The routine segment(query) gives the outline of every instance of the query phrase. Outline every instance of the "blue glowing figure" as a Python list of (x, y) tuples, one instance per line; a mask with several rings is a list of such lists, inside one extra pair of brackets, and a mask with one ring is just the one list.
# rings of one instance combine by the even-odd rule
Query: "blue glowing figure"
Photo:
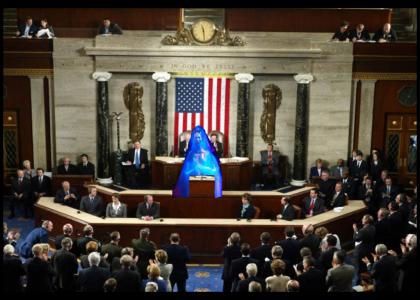
[(192, 131), (185, 158), (177, 183), (173, 191), (173, 197), (181, 197), (185, 198), (189, 197), (189, 176), (214, 176), (215, 180), (215, 189), (214, 194), (216, 199), (222, 196), (222, 180), (220, 162), (215, 150), (210, 141), (204, 129), (200, 126), (196, 126)]

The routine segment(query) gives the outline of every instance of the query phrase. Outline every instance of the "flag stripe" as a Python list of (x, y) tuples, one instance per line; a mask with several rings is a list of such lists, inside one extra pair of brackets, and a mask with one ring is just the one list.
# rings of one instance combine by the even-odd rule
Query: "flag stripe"
[(212, 125), (212, 118), (213, 110), (212, 106), (213, 98), (213, 79), (209, 77), (209, 81), (208, 85), (209, 89), (208, 102), (208, 127), (204, 129), (208, 132), (211, 131)]
[(230, 106), (230, 79), (226, 79), (225, 90), (225, 111), (224, 115), (225, 119), (224, 126), (225, 144), (224, 147), (224, 155), (228, 157), (229, 151), (229, 126)]
[(212, 122), (211, 127), (208, 131), (212, 131), (216, 129), (216, 116), (218, 113), (217, 109), (216, 111), (217, 105), (217, 79), (213, 79), (212, 81), (213, 85), (212, 91), (213, 89), (212, 98)]

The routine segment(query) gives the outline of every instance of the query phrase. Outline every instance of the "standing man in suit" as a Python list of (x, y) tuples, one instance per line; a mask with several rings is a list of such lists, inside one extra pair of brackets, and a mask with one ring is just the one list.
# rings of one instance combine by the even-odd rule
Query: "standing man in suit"
[(95, 168), (94, 164), (89, 161), (88, 160), (88, 155), (86, 154), (82, 154), (81, 157), (81, 162), (78, 164), (79, 174), (84, 175), (91, 175), (94, 179), (95, 177)]
[(19, 25), (16, 33), (16, 37), (29, 38), (33, 38), (36, 34), (38, 32), (38, 28), (34, 25), (33, 24), (33, 18), (28, 16), (24, 24)]
[(229, 276), (232, 282), (232, 287), (231, 291), (236, 291), (239, 280), (240, 282), (239, 274), (241, 273), (245, 274), (246, 270), (246, 266), (250, 263), (253, 263), (258, 264), (258, 261), (250, 257), (250, 251), (251, 249), (249, 244), (247, 243), (242, 243), (241, 246), (241, 252), (242, 256), (239, 258), (232, 260), (229, 273)]
[(141, 144), (140, 141), (134, 141), (134, 148), (131, 148), (128, 152), (128, 158), (126, 163), (131, 166), (130, 171), (130, 175), (129, 184), (132, 188), (136, 188), (143, 187), (147, 184), (147, 178), (149, 166), (148, 159), (148, 154), (146, 149), (141, 148)]
[(120, 238), (120, 233), (117, 231), (113, 231), (110, 235), (110, 241), (109, 243), (102, 246), (101, 253), (104, 257), (104, 255), (108, 254), (107, 258), (107, 262), (111, 264), (113, 260), (115, 257), (120, 258), (121, 256), (122, 249), (123, 248), (118, 245), (121, 237)]
[(227, 244), (224, 248), (222, 254), (223, 259), (224, 257), (224, 263), (222, 275), (223, 285), (223, 292), (230, 292), (232, 287), (232, 280), (229, 274), (232, 261), (236, 259), (241, 257), (240, 238), (239, 233), (235, 232), (230, 235), (228, 239)]
[(347, 168), (344, 165), (344, 160), (340, 158), (340, 159), (337, 160), (337, 165), (333, 166), (331, 169), (331, 176), (337, 178), (337, 179), (341, 179), (343, 177), (344, 173)]
[(98, 217), (102, 217), (104, 213), (102, 196), (101, 198), (98, 194), (97, 196), (97, 191), (96, 187), (92, 186), (90, 187), (89, 188), (89, 195), (82, 197), (80, 204), (80, 210), (90, 214), (98, 216)]
[(244, 219), (251, 219), (255, 217), (255, 215), (256, 211), (254, 206), (252, 204), (252, 197), (250, 194), (246, 193), (244, 194), (243, 194), (241, 198), (242, 204), (240, 208), (239, 217), (237, 218)]
[(88, 224), (84, 226), (83, 231), (83, 236), (76, 239), (76, 246), (75, 248), (77, 257), (88, 254), (87, 253), (86, 245), (90, 242), (93, 241), (97, 243), (98, 247), (98, 249), (101, 249), (101, 242), (94, 238), (93, 239), (94, 230), (92, 226)]
[(366, 177), (364, 182), (358, 189), (358, 196), (357, 198), (364, 201), (364, 202), (368, 207), (369, 213), (375, 213), (379, 207), (378, 203), (377, 205), (377, 200), (375, 196), (375, 189), (372, 183), (372, 179), (370, 177)]
[(328, 170), (324, 170), (321, 174), (321, 180), (318, 181), (319, 193), (320, 199), (321, 197), (328, 208), (329, 206), (334, 192), (336, 180), (332, 179), (329, 178), (329, 172)]
[(260, 151), (261, 157), (262, 174), (263, 180), (263, 184), (266, 185), (269, 177), (273, 177), (275, 181), (276, 186), (280, 186), (280, 172), (279, 168), (280, 152), (277, 150), (273, 150), (273, 146), (272, 144), (268, 144), (267, 146), (267, 150)]
[(258, 268), (261, 272), (265, 260), (267, 259), (271, 260), (272, 259), (271, 254), (271, 250), (272, 246), (270, 244), (271, 236), (269, 232), (262, 232), (260, 236), (261, 245), (260, 246), (250, 251), (251, 258), (258, 260)]
[(382, 28), (378, 30), (375, 34), (372, 39), (379, 43), (394, 42), (395, 42), (398, 40), (397, 35), (394, 29), (392, 28), (390, 23), (385, 23)]
[(42, 243), (48, 243), (48, 234), (52, 231), (53, 227), (53, 223), (49, 220), (45, 220), (44, 222), (43, 220), (41, 227), (34, 228), (27, 236), (23, 242), (20, 247), (19, 252), (22, 257), (27, 258), (31, 257), (32, 253), (32, 248), (35, 244)]
[(362, 160), (363, 153), (360, 151), (357, 152), (356, 160), (352, 162), (351, 166), (350, 167), (350, 175), (354, 180), (357, 184), (359, 186), (368, 170), (366, 161)]
[(364, 24), (360, 23), (354, 29), (350, 30), (349, 35), (349, 40), (353, 42), (365, 42), (370, 41), (370, 36), (368, 30), (366, 29), (365, 28)]
[(139, 239), (132, 239), (132, 244), (134, 251), (134, 255), (139, 257), (137, 264), (138, 270), (140, 274), (142, 279), (147, 279), (148, 277), (147, 267), (149, 264), (149, 260), (151, 259), (153, 260), (155, 256), (156, 245), (153, 241), (149, 241), (150, 229), (148, 228), (142, 228), (139, 233)]
[(34, 257), (26, 261), (27, 277), (27, 281), (26, 292), (30, 293), (43, 292), (53, 292), (53, 277), (55, 273), (48, 261), (48, 251), (44, 251), (43, 246), (38, 243), (32, 246), (30, 252)]
[(98, 34), (102, 35), (103, 34), (115, 35), (116, 34), (122, 35), (123, 34), (121, 29), (118, 24), (114, 23), (111, 23), (110, 19), (109, 18), (105, 18), (103, 21), (103, 23), (100, 27), (98, 31)]
[(354, 266), (345, 263), (346, 254), (345, 250), (339, 250), (334, 252), (332, 263), (332, 267), (328, 270), (326, 278), (326, 284), (328, 288), (328, 292), (352, 292), (353, 290), (352, 285), (352, 281), (356, 271), (355, 270)]
[(57, 168), (57, 174), (62, 175), (77, 175), (79, 171), (77, 167), (73, 164), (71, 164), (70, 158), (66, 157), (63, 160), (63, 164), (59, 165)]
[(74, 208), (78, 208), (79, 207), (78, 202), (79, 197), (77, 192), (75, 188), (71, 187), (69, 182), (67, 181), (63, 181), (62, 184), (62, 188), (58, 190), (54, 199), (55, 204), (56, 203), (60, 203)]
[(346, 199), (347, 199), (346, 195), (342, 189), (343, 185), (340, 181), (335, 184), (335, 192), (332, 197), (332, 199), (329, 205), (330, 208), (332, 209), (336, 207), (341, 207), (345, 205), (346, 203)]
[(2, 268), (3, 276), (2, 278), (3, 292), (23, 292), (22, 278), (26, 273), (21, 260), (19, 256), (15, 252), (15, 248), (10, 244), (5, 244), (3, 250), (3, 261)]
[(300, 291), (308, 293), (310, 292), (315, 293), (323, 293), (326, 291), (325, 282), (325, 277), (321, 271), (315, 267), (315, 259), (310, 256), (306, 256), (303, 260), (303, 273), (297, 272), (299, 273), (297, 279), (300, 285)]
[(286, 226), (285, 230), (284, 231), (285, 239), (277, 242), (276, 244), (280, 245), (282, 247), (283, 251), (282, 259), (284, 259), (290, 261), (293, 265), (298, 263), (299, 259), (299, 243), (296, 238), (295, 231), (293, 226)]
[(324, 248), (319, 258), (319, 261), (323, 269), (324, 274), (327, 275), (328, 270), (332, 267), (332, 262), (334, 254), (337, 250), (338, 250), (336, 246), (337, 244), (337, 238), (333, 235), (331, 234), (326, 236), (326, 248)]
[(153, 197), (152, 195), (145, 195), (144, 197), (144, 201), (143, 203), (139, 203), (137, 209), (136, 213), (136, 217), (143, 220), (151, 220), (158, 219), (160, 216), (160, 204), (154, 202)]
[(17, 170), (17, 178), (13, 178), (11, 184), (11, 189), (13, 197), (10, 203), (10, 213), (9, 218), (15, 218), (15, 206), (22, 207), (23, 205), (24, 213), (24, 217), (28, 219), (30, 215), (33, 215), (33, 204), (31, 192), (31, 183), (26, 177), (25, 179), (23, 170)]
[(362, 258), (369, 255), (374, 250), (375, 240), (375, 227), (373, 224), (373, 217), (367, 214), (363, 216), (362, 221), (362, 228), (360, 229), (358, 228), (356, 223), (353, 224), (353, 228), (354, 232), (353, 239), (355, 243), (355, 248), (353, 254), (353, 260), (354, 258), (353, 264), (356, 268), (356, 273), (357, 275), (361, 273), (366, 271), (365, 265), (362, 261)]
[(347, 168), (343, 173), (343, 178), (341, 178), (342, 185), (344, 193), (348, 195), (349, 199), (351, 200), (355, 199), (356, 196), (357, 198), (357, 191), (355, 191), (355, 186), (352, 178), (349, 177), (349, 171)]
[(170, 244), (162, 248), (167, 252), (168, 258), (167, 264), (173, 264), (173, 270), (170, 276), (170, 281), (173, 290), (176, 284), (178, 292), (186, 292), (186, 282), (188, 278), (188, 273), (186, 263), (190, 261), (190, 254), (189, 250), (186, 246), (180, 245), (180, 237), (178, 233), (172, 233), (170, 236)]
[(211, 137), (210, 139), (211, 143), (215, 150), (217, 155), (219, 158), (223, 157), (223, 144), (221, 142), (217, 141), (217, 134), (213, 133), (212, 135), (211, 133)]
[(91, 252), (88, 257), (90, 268), (83, 269), (79, 272), (78, 283), (82, 292), (103, 292), (103, 287), (105, 282), (111, 275), (108, 269), (98, 267), (101, 260), (99, 252)]
[(286, 196), (281, 198), (282, 209), (281, 213), (277, 215), (277, 219), (282, 219), (290, 221), (294, 219), (295, 217), (295, 212), (294, 208), (292, 204), (290, 204), (290, 197), (288, 196)]
[(312, 178), (315, 177), (321, 177), (322, 171), (326, 170), (327, 169), (323, 166), (323, 162), (322, 159), (317, 159), (316, 161), (316, 165), (310, 169), (309, 180), (312, 181)]
[(185, 157), (186, 153), (188, 149), (188, 145), (191, 137), (191, 132), (189, 131), (188, 130), (185, 134), (185, 138), (184, 140), (180, 142), (178, 153), (178, 156), (181, 157)]
[(310, 194), (309, 197), (306, 197), (304, 203), (304, 209), (305, 217), (310, 217), (321, 213), (325, 211), (324, 202), (321, 198), (318, 197), (318, 193), (317, 189), (314, 188), (310, 190)]
[(44, 170), (41, 168), (37, 168), (36, 173), (37, 171), (37, 176), (32, 178), (31, 182), (32, 188), (33, 193), (34, 191), (35, 203), (41, 197), (47, 196), (51, 196), (52, 191), (51, 190), (51, 178), (47, 176), (44, 175)]
[(76, 256), (71, 252), (73, 242), (71, 238), (67, 237), (61, 241), (62, 248), (56, 251), (53, 255), (51, 259), (51, 264), (55, 271), (56, 275), (56, 280), (55, 284), (59, 291), (65, 292), (71, 292), (76, 290), (76, 284), (75, 275), (78, 271), (78, 264)]
[(303, 238), (299, 240), (299, 250), (300, 250), (305, 247), (309, 248), (311, 250), (312, 254), (314, 257), (318, 257), (318, 253), (320, 249), (320, 245), (321, 241), (320, 237), (318, 235), (314, 234), (314, 226), (311, 224), (307, 225), (303, 225), (302, 228)]

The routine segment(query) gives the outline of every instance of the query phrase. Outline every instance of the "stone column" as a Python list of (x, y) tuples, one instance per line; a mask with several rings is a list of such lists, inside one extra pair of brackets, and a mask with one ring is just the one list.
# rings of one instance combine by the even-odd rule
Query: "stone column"
[(373, 124), (373, 111), (374, 103), (375, 85), (377, 80), (361, 80), (361, 88), (360, 107), (359, 124), (358, 147), (363, 153), (365, 155), (369, 154), (371, 147), (372, 134)]
[(293, 175), (291, 184), (295, 186), (303, 186), (305, 182), (306, 174), (308, 142), (309, 100), (309, 83), (313, 80), (313, 76), (310, 74), (299, 74), (294, 76), (294, 79), (298, 82), (297, 91), (296, 116), (295, 127), (295, 142), (293, 166)]
[(97, 178), (104, 178), (109, 177), (109, 167), (110, 149), (108, 131), (109, 133), (109, 125), (108, 121), (109, 111), (108, 88), (108, 80), (111, 78), (112, 74), (107, 72), (94, 72), (93, 77), (98, 83), (98, 91), (97, 114), (97, 163), (98, 161), (97, 170)]
[(168, 72), (156, 72), (152, 74), (152, 79), (156, 81), (156, 100), (155, 123), (155, 133), (156, 137), (155, 146), (155, 156), (168, 156), (168, 95), (167, 82), (171, 76)]
[(235, 74), (235, 79), (239, 82), (238, 91), (238, 97), (237, 120), (237, 131), (236, 152), (236, 156), (243, 157), (248, 157), (249, 137), (249, 109), (250, 87), (250, 83), (254, 78), (253, 74), (245, 73)]

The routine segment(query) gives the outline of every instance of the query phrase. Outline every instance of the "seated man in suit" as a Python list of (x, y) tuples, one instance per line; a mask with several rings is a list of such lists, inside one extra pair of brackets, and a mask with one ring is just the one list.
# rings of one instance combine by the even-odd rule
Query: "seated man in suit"
[(36, 34), (38, 30), (37, 26), (33, 25), (33, 20), (32, 18), (28, 16), (26, 19), (25, 24), (22, 24), (18, 26), (18, 29), (16, 33), (16, 37), (31, 38), (33, 38)]
[(80, 210), (90, 214), (98, 216), (98, 217), (102, 217), (104, 213), (103, 205), (103, 201), (101, 197), (97, 195), (97, 191), (96, 187), (92, 186), (90, 187), (89, 188), (89, 195), (82, 197), (80, 204)]
[(115, 23), (111, 23), (110, 19), (106, 18), (103, 20), (103, 24), (100, 27), (98, 33), (99, 34), (101, 35), (106, 34), (112, 35), (113, 34), (122, 34), (122, 31), (118, 24)]
[(269, 177), (273, 177), (277, 186), (281, 185), (280, 184), (280, 173), (279, 166), (280, 152), (276, 150), (273, 150), (273, 146), (272, 144), (268, 144), (267, 146), (267, 150), (260, 151), (261, 157), (262, 174), (263, 180), (263, 184), (266, 185)]
[(126, 162), (129, 167), (129, 183), (128, 183), (131, 188), (137, 188), (144, 187), (147, 185), (148, 177), (147, 179), (149, 169), (148, 154), (148, 150), (142, 148), (140, 141), (135, 141), (133, 148), (129, 149), (128, 154), (127, 160)]
[(95, 177), (95, 168), (94, 164), (88, 161), (88, 155), (86, 154), (82, 154), (81, 157), (81, 162), (78, 164), (79, 174), (84, 175), (92, 175), (94, 179)]
[(389, 23), (385, 23), (382, 28), (378, 30), (375, 34), (372, 39), (379, 43), (390, 42), (396, 42), (397, 40), (397, 36), (395, 30), (391, 28), (391, 24)]
[(346, 203), (346, 195), (343, 190), (343, 185), (340, 181), (335, 184), (335, 192), (333, 195), (331, 200), (328, 205), (329, 208), (332, 209), (336, 207), (341, 207), (345, 205)]
[(24, 206), (24, 217), (29, 218), (32, 213), (33, 208), (33, 204), (31, 190), (31, 184), (29, 180), (24, 176), (24, 170), (17, 170), (17, 178), (13, 178), (11, 184), (11, 189), (13, 197), (10, 203), (10, 213), (9, 218), (15, 218), (15, 206)]
[(255, 217), (255, 215), (256, 211), (254, 206), (252, 204), (252, 198), (250, 194), (246, 193), (244, 195), (243, 193), (241, 200), (242, 200), (242, 204), (240, 208), (239, 218), (242, 219), (251, 219)]
[(216, 153), (219, 158), (223, 157), (223, 144), (221, 142), (217, 141), (217, 134), (213, 133), (210, 138), (211, 143), (215, 149)]
[(78, 173), (78, 168), (73, 164), (71, 164), (70, 158), (66, 157), (63, 160), (63, 164), (59, 165), (57, 168), (57, 174), (62, 175), (77, 175)]
[(62, 184), (62, 188), (57, 191), (54, 201), (56, 203), (60, 203), (74, 208), (78, 208), (78, 203), (79, 197), (75, 188), (71, 187), (69, 182), (67, 181), (63, 181)]
[(315, 177), (321, 177), (322, 171), (327, 169), (323, 166), (323, 162), (322, 159), (317, 159), (316, 162), (316, 166), (312, 167), (311, 167), (309, 176), (309, 180), (312, 181), (312, 178)]
[(277, 215), (277, 219), (282, 219), (291, 221), (292, 220), (295, 218), (295, 211), (293, 206), (290, 202), (290, 197), (288, 196), (284, 197), (283, 196), (281, 200), (282, 208), (282, 213)]
[(359, 23), (354, 29), (350, 30), (349, 35), (349, 40), (353, 42), (365, 42), (370, 41), (370, 37), (369, 33), (365, 28), (364, 24)]
[(395, 198), (398, 194), (398, 187), (392, 184), (392, 178), (388, 176), (385, 180), (385, 185), (382, 185), (378, 190), (378, 195), (379, 203), (380, 207), (387, 207), (388, 203), (395, 200)]
[(344, 165), (344, 160), (342, 159), (338, 159), (337, 161), (337, 165), (333, 166), (330, 171), (331, 176), (334, 177), (338, 178), (342, 178), (344, 173), (347, 169)]
[(310, 190), (310, 196), (305, 198), (304, 205), (304, 212), (306, 217), (310, 217), (321, 213), (325, 211), (324, 202), (321, 198), (318, 197), (318, 193), (317, 189), (314, 188)]
[(44, 175), (44, 170), (41, 168), (37, 168), (36, 173), (37, 171), (37, 176), (32, 178), (31, 182), (33, 194), (34, 192), (35, 202), (41, 197), (47, 196), (51, 196), (51, 178), (47, 176)]
[(158, 219), (160, 216), (160, 206), (159, 204), (154, 202), (153, 197), (152, 195), (145, 195), (144, 197), (144, 201), (143, 203), (139, 203), (137, 208), (136, 217), (145, 220), (149, 220)]
[(184, 140), (180, 142), (178, 153), (179, 157), (185, 157), (185, 155), (188, 149), (188, 145), (191, 137), (191, 131), (190, 133), (189, 131), (185, 133), (185, 138)]
[(318, 181), (319, 193), (320, 198), (322, 198), (327, 205), (331, 200), (334, 193), (334, 189), (336, 181), (337, 180), (331, 179), (329, 178), (329, 174), (328, 170), (324, 170), (321, 174), (321, 180)]

